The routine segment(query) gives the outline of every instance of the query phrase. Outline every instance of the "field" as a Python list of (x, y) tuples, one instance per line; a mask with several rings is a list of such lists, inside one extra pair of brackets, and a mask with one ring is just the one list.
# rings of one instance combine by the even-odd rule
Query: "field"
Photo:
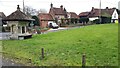
[[(81, 62), (82, 54), (85, 53), (86, 55), (86, 65), (89, 66), (106, 66), (104, 65), (111, 66), (117, 66), (118, 64), (118, 24), (104, 24), (102, 25), (95, 25), (85, 26), (85, 27), (68, 30), (67, 30), (56, 32), (45, 34), (37, 35), (33, 35), (33, 38), (25, 40), (4, 40), (3, 43), (3, 52), (5, 57), (11, 58), (16, 60), (27, 65), (33, 65), (56, 66), (81, 66), (82, 63)], [(41, 59), (41, 48), (44, 48), (45, 52), (45, 58), (43, 59)], [(31, 64), (28, 63), (31, 61)]]

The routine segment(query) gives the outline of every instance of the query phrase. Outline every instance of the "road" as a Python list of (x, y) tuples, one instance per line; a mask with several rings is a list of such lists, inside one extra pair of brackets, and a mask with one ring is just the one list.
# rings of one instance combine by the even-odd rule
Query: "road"
[(14, 61), (7, 58), (2, 58), (2, 66), (24, 66), (24, 65), (19, 63), (15, 63)]
[(19, 63), (15, 63), (12, 59), (4, 58), (0, 52), (0, 67), (3, 66), (26, 66), (24, 65)]
[(10, 39), (9, 38), (8, 36), (11, 35), (9, 32), (3, 32), (5, 33), (0, 32), (0, 40)]

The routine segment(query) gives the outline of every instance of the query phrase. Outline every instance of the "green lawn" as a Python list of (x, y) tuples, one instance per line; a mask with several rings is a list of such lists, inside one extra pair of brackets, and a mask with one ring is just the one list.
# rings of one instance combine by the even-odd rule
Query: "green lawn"
[[(51, 33), (39, 35), (34, 35), (33, 38), (25, 40), (4, 40), (3, 43), (3, 52), (6, 57), (13, 58), (20, 62), (25, 63), (27, 63), (29, 59), (30, 58), (32, 62), (32, 65), (42, 65), (49, 66), (53, 65), (64, 66), (81, 66), (81, 61), (82, 53), (86, 53), (86, 65), (89, 66), (96, 66), (94, 65), (101, 66), (107, 65), (111, 66), (115, 66), (118, 65), (118, 24), (106, 24), (102, 25), (94, 25), (86, 26), (82, 28), (78, 28), (70, 30), (67, 30)], [(41, 55), (41, 48), (44, 48), (45, 50), (45, 57), (42, 61), (40, 57)]]

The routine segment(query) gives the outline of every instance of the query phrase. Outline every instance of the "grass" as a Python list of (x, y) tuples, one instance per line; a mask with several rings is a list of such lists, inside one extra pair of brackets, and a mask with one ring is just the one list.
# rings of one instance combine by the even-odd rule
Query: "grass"
[[(25, 65), (29, 65), (29, 59), (31, 59), (31, 64), (33, 65), (56, 66), (80, 66), (82, 65), (81, 61), (82, 53), (85, 53), (86, 55), (86, 65), (89, 66), (107, 66), (105, 65), (112, 66), (117, 66), (118, 64), (118, 24), (105, 24), (101, 25), (95, 25), (87, 26), (82, 28), (78, 28), (70, 30), (67, 30), (51, 33), (39, 35), (34, 35), (33, 38), (25, 40), (4, 40), (3, 43), (3, 48), (4, 56), (17, 60), (22, 63), (28, 63)], [(41, 48), (44, 48), (45, 50), (45, 57), (42, 61), (41, 58)]]

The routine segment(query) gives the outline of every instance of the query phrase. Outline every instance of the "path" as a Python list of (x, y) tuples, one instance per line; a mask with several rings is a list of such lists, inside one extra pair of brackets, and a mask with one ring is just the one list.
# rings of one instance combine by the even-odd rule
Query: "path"
[(47, 31), (46, 31), (41, 34), (46, 34), (50, 32), (55, 32), (63, 30), (67, 30), (71, 29), (80, 28), (84, 26), (79, 26), (77, 27), (65, 27), (67, 28), (63, 27), (59, 27), (58, 29), (52, 29), (52, 28)]
[(11, 34), (8, 32), (0, 32), (0, 40), (10, 39), (7, 37)]
[(2, 57), (2, 55), (0, 55), (0, 68), (2, 64), (2, 66), (23, 66), (25, 65), (19, 63), (15, 63), (11, 58), (11, 60), (7, 58)]

